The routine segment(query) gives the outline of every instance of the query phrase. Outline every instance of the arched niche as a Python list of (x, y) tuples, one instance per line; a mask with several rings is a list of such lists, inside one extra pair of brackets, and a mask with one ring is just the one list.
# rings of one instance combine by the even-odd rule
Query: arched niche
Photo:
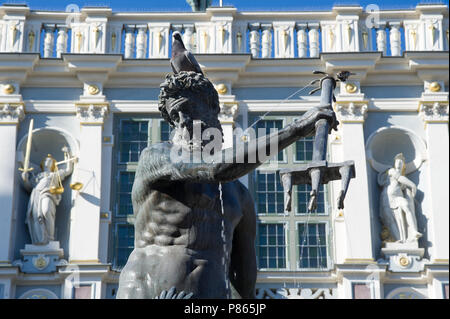
[[(54, 127), (46, 127), (33, 130), (30, 158), (30, 167), (33, 167), (35, 171), (41, 171), (39, 166), (42, 160), (50, 153), (58, 162), (64, 160), (64, 155), (61, 149), (66, 145), (69, 149), (71, 156), (77, 156), (79, 153), (79, 148), (78, 143), (74, 137), (68, 132), (63, 129)], [(27, 134), (21, 138), (18, 144), (16, 157), (20, 168), (23, 167), (23, 163), (25, 156), (28, 134)]]
[(389, 127), (384, 127), (379, 129), (370, 135), (366, 143), (366, 152), (367, 158), (372, 168), (379, 173), (385, 171), (393, 166), (393, 161), (396, 155), (402, 152), (405, 157), (406, 161), (405, 175), (409, 174), (419, 169), (422, 164), (426, 159), (426, 145), (425, 141), (412, 131), (408, 129), (396, 126)]

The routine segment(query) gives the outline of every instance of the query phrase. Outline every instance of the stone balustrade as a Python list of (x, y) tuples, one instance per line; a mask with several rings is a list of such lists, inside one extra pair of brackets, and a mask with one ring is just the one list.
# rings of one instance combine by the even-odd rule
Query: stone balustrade
[(123, 54), (125, 59), (155, 59), (170, 57), (172, 31), (181, 31), (186, 46), (193, 52), (212, 54), (249, 53), (255, 58), (317, 58), (323, 52), (382, 52), (386, 56), (401, 56), (404, 51), (447, 51), (449, 46), (448, 5), (418, 5), (415, 9), (372, 12), (358, 6), (337, 6), (329, 11), (265, 12), (242, 12), (232, 7), (208, 8), (206, 12), (185, 12), (171, 13), (141, 12), (137, 13), (125, 12), (113, 12), (111, 8), (95, 7), (86, 7), (77, 12), (51, 11), (35, 11), (24, 5), (2, 5), (0, 9), (0, 52), (40, 53), (42, 58), (59, 58), (65, 53)]

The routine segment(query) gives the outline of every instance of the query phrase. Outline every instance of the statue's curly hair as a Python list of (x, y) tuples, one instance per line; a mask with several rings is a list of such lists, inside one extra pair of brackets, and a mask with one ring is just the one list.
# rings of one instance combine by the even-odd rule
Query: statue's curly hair
[(177, 98), (180, 92), (187, 90), (191, 90), (195, 93), (201, 93), (207, 100), (208, 105), (210, 106), (216, 117), (220, 110), (218, 94), (212, 83), (206, 78), (202, 74), (190, 71), (182, 71), (177, 74), (167, 74), (164, 82), (160, 86), (159, 103), (158, 108), (163, 118), (174, 128), (175, 124), (167, 112), (166, 103), (169, 98)]

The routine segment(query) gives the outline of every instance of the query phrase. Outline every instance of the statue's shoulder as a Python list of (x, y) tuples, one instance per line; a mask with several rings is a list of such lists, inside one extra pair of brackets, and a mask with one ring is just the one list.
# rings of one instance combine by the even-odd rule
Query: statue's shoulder
[(168, 156), (173, 145), (169, 142), (160, 142), (162, 143), (158, 143), (147, 146), (146, 148), (141, 151), (140, 160), (142, 159), (146, 159), (158, 157), (163, 157)]

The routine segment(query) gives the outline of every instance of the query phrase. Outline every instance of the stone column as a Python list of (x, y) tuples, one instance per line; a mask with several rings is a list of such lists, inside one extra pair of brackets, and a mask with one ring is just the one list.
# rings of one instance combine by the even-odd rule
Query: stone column
[(136, 58), (139, 59), (143, 59), (146, 57), (147, 49), (147, 25), (140, 25), (136, 26), (137, 30), (136, 45)]
[(317, 23), (310, 23), (312, 24), (308, 24), (309, 34), (310, 57), (315, 58), (315, 57), (319, 57), (319, 30), (318, 32), (319, 24)]
[(394, 56), (400, 56), (401, 54), (401, 35), (399, 30), (400, 26), (400, 22), (395, 23), (391, 21), (390, 25), (391, 29), (390, 30), (390, 39), (391, 55)]
[(431, 241), (430, 258), (433, 263), (446, 262), (448, 266), (449, 256), (449, 152), (449, 129), (448, 125), (449, 119), (449, 114), (448, 93), (446, 100), (437, 100), (427, 99), (419, 102), (419, 114), (425, 123), (426, 139), (428, 150), (428, 188), (427, 193), (428, 199), (428, 207), (423, 207), (423, 210), (429, 213), (431, 225), (428, 229), (429, 233), (429, 240)]
[(261, 45), (262, 51), (261, 58), (269, 58), (271, 57), (272, 41), (272, 25), (270, 24), (263, 24), (261, 25), (262, 33)]
[(363, 125), (367, 114), (368, 102), (363, 100), (357, 101), (340, 101), (336, 102), (336, 111), (340, 125), (339, 131), (342, 136), (342, 155), (344, 159), (353, 160), (355, 163), (356, 177), (352, 179), (346, 196), (345, 208), (342, 215), (345, 225), (345, 235), (346, 241), (345, 245), (342, 245), (338, 248), (346, 251), (340, 255), (345, 259), (336, 262), (367, 264), (374, 263), (373, 256), (371, 229), (371, 208), (370, 203), (368, 177)]
[(377, 51), (381, 52), (384, 54), (382, 55), (386, 55), (386, 35), (385, 26), (380, 26), (376, 31), (376, 35)]
[(102, 144), (102, 128), (104, 120), (108, 111), (108, 102), (100, 103), (101, 102), (92, 103), (84, 102), (76, 104), (76, 113), (81, 125), (80, 144), (80, 154), (78, 166), (78, 178), (84, 185), (77, 197), (71, 213), (70, 245), (69, 262), (74, 263), (99, 263), (99, 240), (100, 226), (101, 192)]
[(134, 36), (135, 30), (135, 26), (133, 25), (126, 25), (124, 26), (125, 32), (125, 43), (124, 58), (129, 59), (133, 58), (134, 53), (135, 39), (135, 34)]
[(251, 23), (250, 25), (249, 23), (249, 28), (250, 32), (249, 39), (250, 52), (251, 52), (253, 58), (257, 58), (259, 57), (260, 49), (260, 33), (259, 35), (260, 24), (258, 23)]
[(16, 152), (16, 145), (17, 129), (19, 122), (24, 118), (24, 108), (23, 103), (5, 103), (0, 101), (0, 148), (1, 152), (0, 161), (0, 239), (0, 264), (10, 264), (11, 260), (12, 242), (12, 226), (14, 210), (14, 191), (16, 179), (16, 173), (17, 169), (15, 156)]
[(67, 51), (67, 42), (68, 38), (67, 33), (67, 26), (63, 25), (58, 25), (57, 28), (58, 30), (57, 35), (56, 50), (56, 54), (57, 58), (60, 58), (62, 53), (66, 53)]
[(297, 38), (298, 52), (298, 56), (299, 58), (303, 58), (307, 57), (307, 33), (306, 29), (307, 25), (305, 24), (298, 24), (296, 25), (297, 31)]
[(54, 37), (55, 25), (53, 24), (45, 24), (44, 27), (45, 32), (44, 39), (44, 58), (49, 58), (53, 56), (54, 48)]

